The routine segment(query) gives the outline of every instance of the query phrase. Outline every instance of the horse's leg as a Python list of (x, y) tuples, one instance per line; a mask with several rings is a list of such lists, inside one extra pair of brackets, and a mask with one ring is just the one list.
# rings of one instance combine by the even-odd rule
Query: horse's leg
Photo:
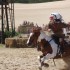
[(38, 59), (40, 64), (39, 65), (39, 69), (41, 70), (42, 68), (42, 63), (41, 58), (43, 58), (43, 55), (39, 55), (41, 56), (38, 56)]
[(45, 56), (43, 54), (38, 57), (40, 63), (39, 66), (39, 70), (42, 70), (42, 66), (44, 65), (43, 57)]
[(50, 65), (46, 64), (44, 62), (47, 58), (47, 60), (51, 58), (54, 58), (56, 55), (57, 50), (56, 53), (54, 50), (52, 54), (49, 53), (42, 57), (44, 58), (40, 59), (42, 60), (40, 61), (44, 63), (43, 65), (47, 67), (50, 67), (48, 66)]
[(43, 62), (46, 60), (45, 57), (47, 55), (42, 55), (39, 57), (39, 61), (40, 63), (39, 68), (42, 69), (42, 66), (48, 67), (50, 66), (46, 63)]

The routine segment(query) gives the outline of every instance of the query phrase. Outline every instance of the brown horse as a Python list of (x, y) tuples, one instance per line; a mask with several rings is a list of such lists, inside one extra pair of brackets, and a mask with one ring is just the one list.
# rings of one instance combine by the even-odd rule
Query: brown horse
[[(34, 28), (32, 32), (31, 32), (27, 42), (28, 45), (37, 44), (37, 46), (39, 49), (38, 50), (42, 51), (43, 54), (39, 57), (40, 63), (41, 63), (40, 68), (40, 70), (41, 70), (43, 65), (44, 65), (44, 62), (47, 58), (47, 60), (51, 58), (53, 59), (57, 57), (55, 56), (60, 56), (58, 54), (60, 50), (60, 47), (59, 49), (58, 44), (56, 44), (52, 38), (44, 33), (45, 32), (40, 29), (42, 28), (35, 28), (35, 30)], [(64, 48), (64, 51), (65, 53), (61, 55), (66, 56), (66, 54), (70, 54), (70, 45), (66, 44), (65, 43), (64, 45), (65, 41), (62, 41), (62, 44)], [(68, 48), (68, 46), (69, 46), (69, 47)]]

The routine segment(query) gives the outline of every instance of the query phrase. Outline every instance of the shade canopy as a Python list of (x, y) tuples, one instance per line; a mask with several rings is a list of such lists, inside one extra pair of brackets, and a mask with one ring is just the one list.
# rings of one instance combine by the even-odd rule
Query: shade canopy
[(4, 4), (2, 5), (8, 4), (10, 0), (0, 0), (0, 5), (1, 5)]

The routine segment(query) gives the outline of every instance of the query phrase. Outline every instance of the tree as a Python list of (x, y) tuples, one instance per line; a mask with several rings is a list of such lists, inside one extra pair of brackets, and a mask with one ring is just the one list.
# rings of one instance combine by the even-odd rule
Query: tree
[(15, 2), (22, 3), (38, 3), (45, 2), (56, 1), (61, 1), (59, 0), (15, 0)]

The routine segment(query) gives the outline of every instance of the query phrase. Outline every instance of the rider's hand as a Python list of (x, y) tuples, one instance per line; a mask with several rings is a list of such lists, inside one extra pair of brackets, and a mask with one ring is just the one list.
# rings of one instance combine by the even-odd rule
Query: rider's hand
[(48, 32), (51, 32), (51, 29), (48, 29)]

